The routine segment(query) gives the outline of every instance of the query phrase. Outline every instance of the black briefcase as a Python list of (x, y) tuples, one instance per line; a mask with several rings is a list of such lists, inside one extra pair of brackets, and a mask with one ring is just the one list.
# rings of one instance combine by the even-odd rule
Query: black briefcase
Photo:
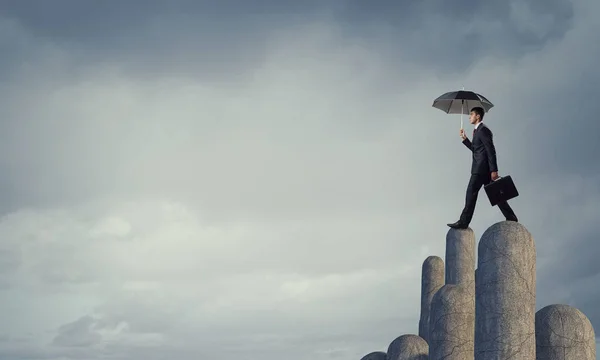
[(495, 206), (500, 203), (514, 198), (520, 195), (518, 192), (511, 177), (512, 176), (504, 176), (484, 186), (485, 191), (487, 195), (492, 206)]

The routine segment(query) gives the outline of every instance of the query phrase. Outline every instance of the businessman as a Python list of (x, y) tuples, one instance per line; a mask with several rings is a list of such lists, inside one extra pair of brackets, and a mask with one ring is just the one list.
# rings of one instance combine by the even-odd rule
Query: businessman
[[(447, 226), (458, 229), (464, 229), (468, 227), (472, 219), (479, 192), (482, 187), (487, 184), (498, 179), (498, 171), (496, 153), (491, 130), (482, 122), (484, 115), (484, 109), (480, 107), (474, 107), (470, 113), (469, 122), (474, 125), (473, 137), (472, 142), (467, 138), (462, 128), (460, 131), (460, 135), (462, 142), (468, 149), (472, 151), (472, 161), (471, 176), (467, 187), (465, 205), (459, 220)], [(507, 221), (518, 221), (517, 217), (507, 202), (502, 202), (497, 204)]]

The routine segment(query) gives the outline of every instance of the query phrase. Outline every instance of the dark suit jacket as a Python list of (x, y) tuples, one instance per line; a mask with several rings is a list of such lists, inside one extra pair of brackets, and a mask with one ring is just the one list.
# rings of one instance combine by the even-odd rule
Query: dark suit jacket
[(471, 141), (467, 138), (463, 140), (463, 144), (472, 151), (472, 163), (471, 174), (477, 174), (489, 176), (491, 172), (498, 172), (496, 152), (493, 141), (493, 135), (490, 129), (485, 124), (480, 123)]

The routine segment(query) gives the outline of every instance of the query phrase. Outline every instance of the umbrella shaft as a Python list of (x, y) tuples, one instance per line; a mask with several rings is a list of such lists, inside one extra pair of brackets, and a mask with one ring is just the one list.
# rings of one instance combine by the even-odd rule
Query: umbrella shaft
[[(461, 111), (461, 131), (463, 128), (463, 122), (464, 106), (464, 100), (462, 100), (461, 103), (462, 106)], [(463, 89), (464, 91), (464, 88)]]

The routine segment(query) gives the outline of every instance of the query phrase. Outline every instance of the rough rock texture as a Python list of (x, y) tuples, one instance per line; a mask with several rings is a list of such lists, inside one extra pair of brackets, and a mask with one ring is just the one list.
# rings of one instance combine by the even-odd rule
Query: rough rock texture
[(403, 335), (395, 339), (389, 346), (387, 353), (387, 360), (428, 360), (429, 347), (426, 341), (419, 336), (411, 334)]
[(429, 256), (424, 260), (422, 267), (421, 307), (421, 311), (419, 323), (419, 336), (428, 342), (429, 327), (429, 317), (432, 299), (435, 294), (444, 284), (444, 262), (439, 256)]
[(536, 288), (536, 252), (534, 240), (528, 230), (520, 223), (505, 221), (492, 225), (482, 236), (479, 246), (476, 282), (476, 315), (475, 338), (475, 360), (506, 359), (534, 360), (536, 356), (535, 323)]
[[(467, 358), (474, 359), (475, 323), (475, 234), (471, 228), (466, 229), (451, 229), (447, 232), (446, 239), (446, 263), (445, 280), (446, 284), (459, 285), (468, 293), (468, 299), (464, 299), (462, 311), (463, 315), (460, 321), (472, 321), (472, 323), (462, 325), (461, 330), (460, 338), (464, 345), (462, 354)], [(470, 312), (473, 316), (465, 316)]]
[(384, 352), (373, 352), (364, 356), (361, 360), (386, 360), (387, 354)]
[(462, 285), (458, 285), (446, 284), (435, 295), (431, 304), (429, 343), (429, 358), (433, 360), (469, 360), (474, 358), (474, 334), (475, 315), (472, 309), (473, 299), (473, 294), (468, 288)]
[(447, 234), (446, 239), (446, 251), (445, 260), (446, 264), (445, 279), (445, 284), (466, 285), (472, 286), (474, 291), (475, 253), (475, 236), (472, 229), (468, 228), (466, 229), (450, 229)]
[(537, 312), (535, 318), (536, 342), (536, 359), (541, 360), (596, 360), (596, 352), (595, 333), (592, 325), (588, 318), (578, 309), (567, 305), (561, 305), (560, 304), (546, 306)]

